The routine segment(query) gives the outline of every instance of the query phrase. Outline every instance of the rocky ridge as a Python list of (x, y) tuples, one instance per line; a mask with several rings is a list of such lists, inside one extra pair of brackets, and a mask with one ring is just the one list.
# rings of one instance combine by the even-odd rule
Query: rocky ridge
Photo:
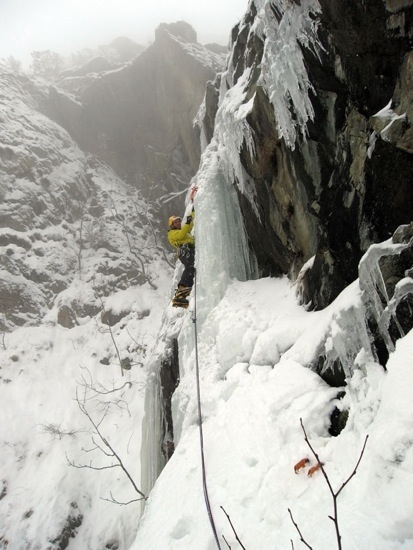
[[(194, 119), (205, 92), (205, 85), (225, 66), (226, 48), (209, 47), (198, 44), (196, 33), (191, 26), (184, 22), (170, 24), (161, 24), (155, 32), (155, 42), (142, 52), (132, 61), (118, 68), (88, 74), (83, 77), (65, 77), (59, 83), (59, 88), (52, 88), (43, 108), (46, 113), (64, 127), (83, 149), (92, 153), (112, 167), (118, 175), (153, 198), (158, 198), (166, 193), (183, 190), (198, 167), (200, 154), (199, 131), (194, 125)], [(58, 89), (70, 92), (65, 94)]]

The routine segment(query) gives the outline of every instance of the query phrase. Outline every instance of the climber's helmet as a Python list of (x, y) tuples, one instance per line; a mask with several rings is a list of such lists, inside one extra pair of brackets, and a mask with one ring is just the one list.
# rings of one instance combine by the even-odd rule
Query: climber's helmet
[(181, 218), (177, 216), (173, 215), (174, 216), (169, 217), (168, 221), (168, 225), (171, 229), (174, 225), (174, 222), (179, 221), (177, 220), (181, 221)]

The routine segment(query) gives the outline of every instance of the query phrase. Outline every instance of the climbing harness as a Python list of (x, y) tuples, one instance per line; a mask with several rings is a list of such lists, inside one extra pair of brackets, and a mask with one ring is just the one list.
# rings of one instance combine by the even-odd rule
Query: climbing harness
[(195, 254), (195, 248), (194, 244), (187, 243), (180, 245), (178, 248), (178, 258), (180, 259), (185, 258), (187, 259), (194, 258)]
[(198, 412), (198, 419), (200, 442), (202, 473), (203, 487), (205, 502), (209, 519), (218, 550), (221, 550), (221, 548), (211, 508), (208, 494), (206, 474), (204, 450), (204, 446), (202, 422), (202, 413), (201, 406), (200, 385), (199, 364), (198, 355), (198, 341), (196, 311), (196, 304), (197, 300), (196, 291), (196, 274), (195, 272), (194, 285), (194, 308), (192, 320), (194, 324), (195, 346), (195, 357), (196, 377)]

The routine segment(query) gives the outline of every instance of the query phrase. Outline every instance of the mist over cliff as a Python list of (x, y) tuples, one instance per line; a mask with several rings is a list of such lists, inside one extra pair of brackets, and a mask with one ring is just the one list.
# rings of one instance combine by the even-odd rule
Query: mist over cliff
[[(83, 77), (66, 76), (58, 82), (58, 88), (52, 90), (45, 105), (46, 112), (67, 129), (81, 147), (97, 156), (112, 167), (117, 173), (131, 185), (143, 191), (154, 200), (163, 194), (182, 190), (197, 170), (200, 154), (199, 131), (193, 122), (204, 95), (205, 86), (224, 66), (227, 49), (216, 45), (204, 46), (198, 43), (195, 30), (184, 21), (171, 24), (161, 24), (156, 30), (154, 43), (129, 62), (112, 70), (92, 72)], [(68, 99), (67, 95), (59, 92), (59, 87), (75, 96), (75, 100)]]

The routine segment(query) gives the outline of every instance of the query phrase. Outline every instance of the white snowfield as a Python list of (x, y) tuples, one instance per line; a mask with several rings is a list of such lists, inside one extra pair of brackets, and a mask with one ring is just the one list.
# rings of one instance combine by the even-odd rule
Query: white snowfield
[[(385, 369), (376, 362), (371, 351), (360, 282), (356, 279), (326, 310), (315, 312), (298, 304), (299, 289), (286, 278), (259, 278), (256, 260), (250, 252), (234, 183), (254, 207), (255, 196), (238, 155), (243, 142), (252, 152), (254, 143), (245, 121), (254, 99), (246, 101), (249, 69), (234, 84), (232, 60), (223, 76), (213, 139), (203, 152), (200, 168), (192, 183), (198, 185), (195, 221), (197, 282), (188, 310), (176, 311), (169, 303), (178, 279), (161, 259), (155, 258), (150, 266), (156, 288), (145, 285), (114, 293), (102, 305), (114, 313), (127, 312), (121, 321), (109, 329), (98, 316), (78, 319), (79, 325), (67, 330), (56, 323), (59, 305), (86, 301), (93, 288), (78, 278), (57, 299), (39, 327), (22, 327), (0, 337), (0, 448), (1, 452), (0, 501), (0, 548), (10, 550), (56, 550), (66, 532), (68, 550), (212, 550), (217, 548), (205, 505), (202, 478), (195, 367), (198, 359), (199, 368), (207, 486), (220, 547), (253, 550), (297, 550), (304, 547), (299, 534), (313, 550), (331, 550), (339, 547), (333, 521), (333, 499), (321, 470), (308, 477), (308, 469), (316, 463), (303, 431), (322, 462), (334, 493), (349, 481), (337, 498), (338, 524), (344, 550), (413, 550), (413, 332), (399, 338)], [(307, 43), (317, 52), (316, 27), (304, 16), (319, 13), (318, 1), (254, 0), (258, 13), (255, 31), (265, 40), (263, 86), (271, 99), (280, 134), (291, 149), (298, 134), (306, 136), (306, 123), (314, 117), (308, 95), (311, 86), (296, 42)], [(156, 381), (168, 330), (179, 333), (180, 383), (172, 398), (175, 452), (156, 481), (154, 477), (159, 456), (159, 393)], [(377, 263), (380, 254), (400, 251), (388, 241), (370, 248), (360, 265), (360, 277), (378, 321), (385, 324), (396, 305), (391, 303), (383, 310), (375, 296), (381, 284)], [(322, 357), (326, 370), (338, 360), (344, 367), (346, 387), (330, 388), (313, 369)], [(142, 516), (140, 498), (104, 440), (119, 456), (138, 488), (151, 487)], [(334, 410), (349, 411), (344, 429), (335, 437), (328, 432)], [(280, 10), (292, 8), (277, 36), (270, 3)], [(399, 282), (398, 299), (412, 287), (410, 279)], [(131, 370), (120, 370), (119, 357), (130, 359)], [(294, 467), (303, 458), (310, 459), (306, 467), (296, 473)], [(86, 265), (89, 274), (95, 272), (92, 256)], [(198, 358), (195, 354), (195, 329), (198, 333)], [(287, 46), (278, 50), (281, 37)], [(83, 404), (90, 417), (79, 409)]]
[[(343, 548), (356, 550), (373, 548), (383, 550), (413, 548), (412, 512), (413, 455), (410, 435), (413, 422), (413, 406), (411, 398), (413, 337), (411, 333), (399, 341), (390, 359), (387, 372), (370, 358), (367, 350), (360, 350), (357, 369), (349, 380), (344, 399), (337, 399), (340, 389), (329, 387), (320, 377), (305, 366), (311, 353), (322, 342), (329, 341), (334, 347), (334, 320), (354, 323), (354, 307), (361, 307), (358, 284), (354, 284), (324, 312), (308, 312), (297, 305), (294, 290), (286, 279), (264, 279), (245, 282), (234, 281), (199, 330), (199, 355), (206, 468), (209, 496), (222, 548), (226, 548), (225, 538), (231, 548), (238, 548), (234, 532), (221, 507), (227, 512), (242, 543), (247, 549), (271, 549), (303, 547), (289, 514), (289, 508), (304, 538), (314, 549), (329, 550), (338, 546), (334, 526), (329, 516), (333, 514), (333, 501), (322, 472), (307, 477), (308, 468), (316, 464), (301, 427), (302, 421), (311, 444), (319, 456), (335, 492), (348, 479), (357, 464), (367, 435), (368, 442), (356, 474), (338, 496), (338, 518)], [(203, 492), (197, 412), (193, 324), (189, 310), (181, 335), (181, 381), (173, 399), (176, 442), (176, 452), (167, 464), (150, 495), (132, 549), (212, 549), (217, 547), (208, 518)], [(330, 415), (335, 407), (349, 411), (346, 427), (337, 438), (329, 435)], [(311, 459), (308, 467), (296, 474), (293, 466), (304, 457)]]

